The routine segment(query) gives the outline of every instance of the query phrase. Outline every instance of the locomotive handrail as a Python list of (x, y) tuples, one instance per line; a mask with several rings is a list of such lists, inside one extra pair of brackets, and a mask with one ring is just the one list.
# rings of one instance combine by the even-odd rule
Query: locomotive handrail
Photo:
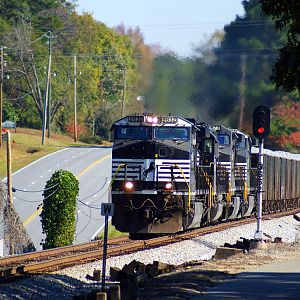
[(117, 169), (114, 174), (109, 186), (111, 188), (113, 183), (115, 180), (116, 176), (120, 169), (126, 167), (126, 164), (122, 163), (120, 164), (119, 164)]
[(210, 182), (208, 173), (203, 170), (203, 166), (200, 166), (202, 171), (204, 175), (204, 177), (206, 181), (209, 186), (209, 208), (213, 207), (212, 206), (212, 200), (213, 190), (212, 183)]
[(186, 184), (188, 188), (188, 212), (190, 209), (190, 185), (188, 183), (184, 173), (181, 167), (176, 164), (175, 163), (174, 167), (178, 168), (181, 172)]

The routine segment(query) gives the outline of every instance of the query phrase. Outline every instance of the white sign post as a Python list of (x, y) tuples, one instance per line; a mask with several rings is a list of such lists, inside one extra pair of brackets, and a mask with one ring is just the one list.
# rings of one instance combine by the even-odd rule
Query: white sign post
[(263, 139), (259, 139), (259, 153), (258, 157), (257, 176), (257, 229), (254, 236), (256, 240), (262, 241), (263, 237), (262, 224), (262, 206), (263, 186), (263, 152), (264, 144)]
[(102, 268), (102, 278), (101, 291), (104, 292), (105, 292), (105, 280), (106, 266), (107, 246), (108, 225), (108, 218), (109, 216), (113, 216), (114, 212), (114, 204), (110, 203), (102, 203), (101, 206), (101, 215), (105, 217), (104, 237), (103, 251)]

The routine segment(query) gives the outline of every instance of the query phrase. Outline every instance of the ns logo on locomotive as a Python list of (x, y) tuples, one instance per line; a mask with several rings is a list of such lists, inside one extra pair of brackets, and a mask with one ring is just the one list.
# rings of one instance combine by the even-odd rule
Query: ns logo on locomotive
[[(252, 139), (246, 134), (235, 129), (230, 129), (223, 126), (209, 126), (204, 123), (198, 123), (193, 119), (187, 119), (177, 116), (134, 115), (125, 117), (115, 122), (110, 130), (113, 142), (112, 157), (112, 173), (111, 190), (112, 202), (116, 209), (111, 221), (117, 230), (130, 233), (130, 237), (140, 237), (153, 234), (173, 233), (221, 221), (250, 216), (255, 212), (256, 194), (257, 154), (251, 153)], [(268, 192), (264, 186), (265, 200), (270, 200), (267, 205), (270, 210), (275, 210), (282, 205), (292, 205), (292, 201), (299, 200), (294, 204), (299, 206), (300, 184), (300, 161), (296, 161), (293, 170), (295, 177), (295, 188), (285, 186), (284, 182), (275, 182)], [(278, 163), (275, 158), (270, 157), (270, 163), (274, 168), (265, 171), (266, 176), (272, 177), (274, 182), (274, 170), (279, 173), (275, 176), (280, 179), (285, 171), (280, 167), (288, 164)], [(283, 199), (290, 199), (289, 203), (282, 204)], [(266, 156), (266, 165), (269, 163)]]

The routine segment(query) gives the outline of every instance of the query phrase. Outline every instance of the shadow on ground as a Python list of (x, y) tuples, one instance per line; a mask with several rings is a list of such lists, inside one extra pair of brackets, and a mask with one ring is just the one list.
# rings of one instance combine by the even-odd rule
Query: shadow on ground
[(253, 300), (262, 299), (300, 299), (300, 273), (245, 272), (237, 275), (230, 275), (226, 273), (217, 271), (191, 270), (190, 271), (178, 272), (155, 278), (149, 282), (147, 286), (140, 288), (140, 299), (147, 300), (155, 300), (162, 299), (166, 300), (175, 299), (188, 299), (192, 300), (201, 299), (213, 300), (218, 299), (233, 299), (237, 300), (244, 299), (249, 299)]
[(100, 290), (100, 285), (92, 284), (85, 283), (81, 281), (64, 275), (49, 274), (47, 275), (43, 275), (28, 277), (15, 281), (10, 283), (0, 284), (0, 300), (16, 300), (14, 299), (22, 300), (41, 300), (39, 299), (48, 300), (60, 300), (77, 299), (73, 297), (75, 296), (85, 295), (94, 290)]
[(146, 283), (146, 286), (140, 288), (139, 295), (140, 299), (147, 300), (155, 300), (162, 299), (166, 300), (173, 299), (192, 299), (193, 297), (201, 295), (203, 291), (205, 291), (209, 288), (215, 286), (217, 283), (229, 280), (235, 277), (226, 273), (217, 271), (195, 270), (188, 270), (183, 272), (178, 272), (172, 273), (155, 278), (154, 278)]

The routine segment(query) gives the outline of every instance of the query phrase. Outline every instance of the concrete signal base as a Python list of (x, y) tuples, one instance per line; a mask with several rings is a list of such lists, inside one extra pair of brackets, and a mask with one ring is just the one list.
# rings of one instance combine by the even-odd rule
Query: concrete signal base
[(268, 247), (268, 243), (265, 242), (261, 240), (252, 240), (251, 239), (250, 244), (249, 250), (266, 250)]

